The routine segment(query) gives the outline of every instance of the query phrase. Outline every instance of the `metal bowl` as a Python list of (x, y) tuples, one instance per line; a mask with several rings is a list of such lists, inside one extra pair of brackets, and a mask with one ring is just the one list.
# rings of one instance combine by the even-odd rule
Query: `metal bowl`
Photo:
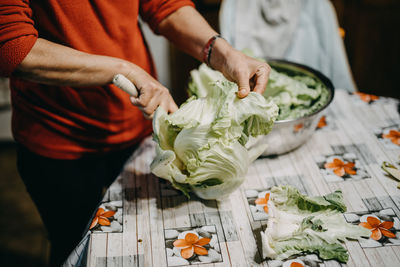
[(268, 135), (260, 137), (256, 144), (262, 143), (268, 145), (267, 150), (261, 155), (264, 156), (280, 155), (291, 151), (299, 147), (307, 141), (312, 135), (315, 132), (318, 122), (327, 106), (332, 102), (334, 95), (334, 88), (332, 83), (329, 78), (328, 78), (320, 72), (316, 70), (304, 65), (283, 60), (277, 60), (273, 59), (268, 61), (268, 64), (272, 67), (289, 74), (296, 74), (309, 76), (323, 83), (327, 88), (329, 92), (328, 101), (318, 110), (306, 116), (294, 119), (275, 121), (274, 125), (271, 131)]

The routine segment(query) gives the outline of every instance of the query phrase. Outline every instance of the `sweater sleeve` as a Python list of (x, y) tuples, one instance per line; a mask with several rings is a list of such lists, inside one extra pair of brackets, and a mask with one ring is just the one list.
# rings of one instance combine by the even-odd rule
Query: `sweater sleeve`
[(155, 33), (158, 33), (158, 26), (161, 21), (168, 16), (180, 8), (184, 6), (190, 6), (194, 7), (194, 3), (189, 0), (140, 0), (140, 14), (143, 20), (147, 22), (151, 28)]
[(32, 11), (29, 6), (29, 0), (1, 0), (0, 3), (0, 76), (10, 76), (14, 70), (23, 60), (32, 48), (38, 37), (38, 32), (34, 27), (34, 23), (32, 19)]

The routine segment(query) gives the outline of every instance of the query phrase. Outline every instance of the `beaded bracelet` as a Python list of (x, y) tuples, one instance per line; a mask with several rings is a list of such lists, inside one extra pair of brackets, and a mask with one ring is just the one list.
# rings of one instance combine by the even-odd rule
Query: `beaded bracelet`
[(211, 67), (210, 65), (210, 61), (212, 50), (213, 47), (216, 40), (216, 39), (220, 38), (224, 39), (220, 36), (222, 35), (217, 34), (219, 35), (215, 35), (209, 39), (209, 40), (206, 44), (203, 49), (203, 62), (207, 64), (207, 65)]

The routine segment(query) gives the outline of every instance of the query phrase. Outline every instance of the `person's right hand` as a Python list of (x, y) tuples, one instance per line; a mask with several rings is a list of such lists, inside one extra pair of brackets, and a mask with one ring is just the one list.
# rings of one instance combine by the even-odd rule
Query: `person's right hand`
[(139, 95), (137, 98), (131, 97), (131, 101), (133, 105), (137, 106), (142, 112), (147, 119), (152, 119), (155, 111), (158, 107), (162, 107), (167, 113), (171, 113), (175, 112), (178, 108), (167, 88), (165, 87), (145, 71), (139, 68), (137, 68), (125, 76), (137, 87)]
[(223, 39), (219, 38), (214, 42), (213, 51), (211, 55), (211, 60), (210, 64), (217, 70), (223, 73), (228, 80), (238, 83), (238, 91), (237, 96), (240, 98), (244, 98), (252, 91), (263, 94), (266, 88), (271, 68), (267, 63), (258, 60), (250, 57), (237, 50), (232, 47)]

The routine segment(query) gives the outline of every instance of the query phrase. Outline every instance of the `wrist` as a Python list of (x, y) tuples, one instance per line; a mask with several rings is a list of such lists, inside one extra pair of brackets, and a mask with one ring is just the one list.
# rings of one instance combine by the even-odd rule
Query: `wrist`
[(137, 76), (141, 73), (141, 68), (136, 65), (130, 62), (129, 62), (122, 60), (119, 63), (117, 69), (116, 67), (118, 73), (122, 74), (126, 77), (131, 81), (135, 83), (136, 81)]
[(205, 45), (202, 50), (202, 61), (209, 66), (210, 66), (210, 60), (214, 45), (217, 40), (217, 39), (222, 38), (221, 35), (217, 34), (215, 34), (209, 39)]
[(221, 38), (217, 38), (214, 43), (212, 49), (212, 50), (208, 59), (208, 65), (213, 68), (222, 72), (224, 66), (230, 50), (233, 49), (225, 39)]

